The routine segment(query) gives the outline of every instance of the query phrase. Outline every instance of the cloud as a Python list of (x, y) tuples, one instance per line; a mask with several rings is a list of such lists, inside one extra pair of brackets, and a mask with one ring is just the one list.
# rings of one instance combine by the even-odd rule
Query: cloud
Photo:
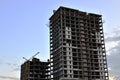
[(8, 62), (6, 62), (7, 65), (17, 66), (19, 65), (14, 63)]
[(3, 64), (4, 63), (2, 58), (0, 56), (0, 64)]
[(114, 77), (116, 76), (113, 76), (109, 77), (109, 80), (118, 80)]
[(120, 38), (120, 27), (117, 27), (113, 29), (114, 30), (108, 33), (106, 33), (106, 37), (105, 35), (107, 41), (112, 41), (119, 40)]
[(20, 67), (19, 66), (15, 68), (14, 67), (13, 71), (20, 71)]
[(0, 59), (0, 64), (2, 64), (2, 61)]
[(112, 29), (114, 30), (106, 35), (105, 36), (106, 47), (107, 53), (108, 55), (117, 53), (115, 51), (116, 49), (120, 49), (120, 44), (119, 46), (120, 42), (120, 28), (114, 28), (116, 29)]
[(20, 65), (14, 63), (8, 62), (4, 63), (7, 64), (10, 68), (11, 66), (12, 71), (20, 71)]
[(19, 78), (7, 76), (0, 76), (1, 79), (5, 79), (6, 80), (6, 79), (11, 80), (19, 80)]
[(110, 67), (109, 72), (110, 76), (112, 76), (110, 80), (118, 80), (116, 78), (117, 76), (117, 78), (120, 77), (119, 73), (120, 74), (119, 70), (120, 72), (120, 63), (119, 65), (120, 57), (120, 28), (117, 28), (113, 29), (114, 30), (110, 33), (106, 35), (108, 36), (104, 36), (107, 38), (105, 38), (106, 44), (106, 48), (108, 56), (107, 55), (108, 65)]
[(120, 41), (120, 36), (115, 36), (113, 37), (107, 37), (106, 40), (107, 42), (110, 41), (108, 42), (113, 41)]

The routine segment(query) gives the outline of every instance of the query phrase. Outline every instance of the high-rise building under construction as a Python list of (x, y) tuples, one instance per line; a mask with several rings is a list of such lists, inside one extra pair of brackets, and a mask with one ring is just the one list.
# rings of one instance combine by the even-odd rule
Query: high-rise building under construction
[(102, 16), (98, 14), (90, 13), (83, 12), (78, 10), (64, 7), (61, 7), (57, 9), (59, 10), (54, 11), (54, 13), (50, 18), (50, 52), (51, 70), (51, 80), (109, 80), (108, 75), (107, 63), (106, 56), (105, 46), (104, 39), (103, 27), (102, 20)]
[(50, 79), (49, 76), (50, 78), (49, 69), (48, 71), (49, 67), (49, 61), (47, 62), (40, 61), (40, 60), (36, 58), (32, 58), (32, 60), (28, 60), (21, 65), (21, 76), (20, 80), (50, 80)]

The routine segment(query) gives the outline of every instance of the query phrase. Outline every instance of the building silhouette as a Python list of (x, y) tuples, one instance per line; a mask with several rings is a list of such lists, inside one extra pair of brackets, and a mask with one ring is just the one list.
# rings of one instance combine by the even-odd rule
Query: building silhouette
[(42, 62), (38, 59), (37, 58), (33, 58), (32, 61), (30, 61), (28, 60), (21, 65), (21, 79), (19, 80), (50, 80), (50, 79), (49, 76), (50, 78), (49, 69), (49, 62)]
[(54, 11), (53, 15), (50, 18), (50, 28), (50, 48), (51, 74), (51, 80), (109, 80), (108, 75), (107, 63), (106, 56), (105, 45), (104, 40), (104, 36), (102, 19), (102, 15), (92, 13), (88, 13), (84, 12), (74, 9), (63, 7), (61, 7), (57, 9), (59, 10)]

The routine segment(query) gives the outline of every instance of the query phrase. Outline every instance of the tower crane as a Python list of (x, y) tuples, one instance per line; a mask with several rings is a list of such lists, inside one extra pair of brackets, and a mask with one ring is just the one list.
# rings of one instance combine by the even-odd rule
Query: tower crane
[(28, 59), (27, 60), (24, 56), (23, 59), (25, 59), (27, 61), (29, 61), (34, 58), (34, 57), (40, 53), (41, 52), (37, 52), (37, 53)]

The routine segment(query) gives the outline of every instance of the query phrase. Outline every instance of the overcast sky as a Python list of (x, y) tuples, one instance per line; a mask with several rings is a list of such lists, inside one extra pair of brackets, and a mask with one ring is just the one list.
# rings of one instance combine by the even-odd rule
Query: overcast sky
[(104, 25), (104, 30), (106, 45), (106, 47), (108, 62), (110, 76), (116, 80), (120, 80), (120, 75), (119, 77), (120, 71), (120, 66), (119, 62), (120, 58), (120, 23), (120, 8), (119, 10), (120, 4), (120, 0), (0, 0), (0, 80), (19, 80), (20, 74), (20, 66), (25, 60), (21, 58), (24, 57), (28, 59), (33, 55), (38, 52), (40, 52), (41, 53), (35, 57), (37, 57), (41, 59), (39, 60), (46, 61), (49, 57), (49, 29), (47, 25), (49, 24), (49, 18), (52, 14), (53, 10), (59, 8), (59, 6), (64, 6), (76, 9), (90, 13), (95, 13), (103, 15)]

